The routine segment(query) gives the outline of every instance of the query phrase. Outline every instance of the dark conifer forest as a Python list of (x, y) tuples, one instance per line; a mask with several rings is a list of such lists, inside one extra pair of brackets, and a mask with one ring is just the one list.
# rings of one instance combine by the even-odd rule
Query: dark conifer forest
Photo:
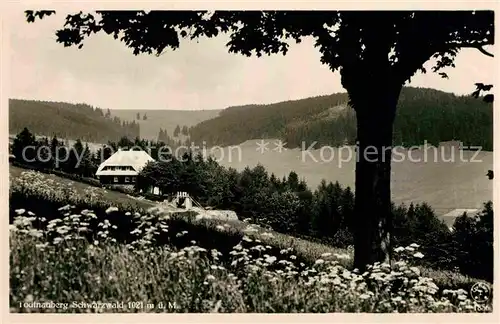
[[(346, 93), (335, 93), (335, 94), (292, 101), (287, 101), (266, 105), (251, 105), (230, 107), (220, 113), (219, 117), (200, 123), (191, 129), (190, 134), (191, 140), (195, 142), (205, 141), (210, 145), (235, 145), (250, 139), (269, 138), (279, 138), (286, 142), (289, 148), (301, 147), (303, 142), (306, 147), (316, 142), (316, 148), (322, 145), (340, 146), (344, 144), (356, 144), (356, 118), (354, 110), (347, 105), (348, 97)], [(493, 148), (493, 113), (492, 104), (476, 99), (471, 96), (460, 96), (432, 89), (408, 87), (403, 89), (399, 101), (397, 114), (394, 126), (394, 145), (402, 145), (406, 147), (424, 144), (424, 140), (436, 146), (440, 141), (461, 140), (465, 145), (480, 146), (490, 152)]]

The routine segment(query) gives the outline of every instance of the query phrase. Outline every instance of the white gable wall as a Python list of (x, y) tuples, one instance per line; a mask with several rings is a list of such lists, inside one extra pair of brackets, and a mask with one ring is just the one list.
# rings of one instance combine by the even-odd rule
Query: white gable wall
[[(154, 160), (147, 152), (143, 151), (120, 150), (116, 152), (100, 165), (96, 173), (97, 176), (104, 175), (137, 175), (146, 164)], [(135, 170), (102, 170), (107, 166), (131, 167)]]

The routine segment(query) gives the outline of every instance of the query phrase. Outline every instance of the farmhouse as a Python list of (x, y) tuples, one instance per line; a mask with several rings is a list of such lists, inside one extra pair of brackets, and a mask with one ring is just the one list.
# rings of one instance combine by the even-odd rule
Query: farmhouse
[(448, 225), (449, 229), (453, 232), (453, 225), (456, 219), (457, 218), (461, 216), (465, 213), (467, 216), (471, 217), (477, 214), (481, 210), (477, 209), (455, 209), (443, 215), (442, 217)]
[(124, 150), (119, 150), (111, 156), (100, 165), (96, 173), (96, 175), (102, 184), (132, 185), (136, 183), (137, 176), (142, 168), (149, 162), (154, 160), (149, 154), (144, 151)]

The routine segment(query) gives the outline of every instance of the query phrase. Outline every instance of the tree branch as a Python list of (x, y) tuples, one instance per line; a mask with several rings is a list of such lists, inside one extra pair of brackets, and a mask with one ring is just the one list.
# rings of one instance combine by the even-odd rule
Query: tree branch
[(486, 51), (483, 47), (479, 46), (475, 47), (473, 47), (477, 49), (483, 54), (490, 57), (494, 57), (494, 55)]

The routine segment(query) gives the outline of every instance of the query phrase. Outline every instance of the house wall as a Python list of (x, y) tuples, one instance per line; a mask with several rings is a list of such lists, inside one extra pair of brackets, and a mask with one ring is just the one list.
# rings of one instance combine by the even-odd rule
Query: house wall
[(137, 178), (137, 176), (101, 176), (100, 175), (99, 180), (101, 184), (118, 184), (131, 185), (135, 185)]

